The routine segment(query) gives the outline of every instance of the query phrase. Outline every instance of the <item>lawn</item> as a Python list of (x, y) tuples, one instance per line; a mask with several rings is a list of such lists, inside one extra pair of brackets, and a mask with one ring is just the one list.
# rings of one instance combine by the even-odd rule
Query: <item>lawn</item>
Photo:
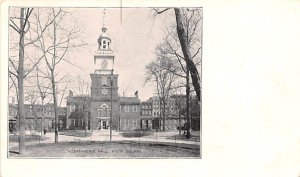
[(92, 134), (93, 133), (89, 131), (85, 132), (84, 130), (71, 130), (67, 131), (63, 131), (59, 132), (59, 135), (71, 136), (80, 137), (90, 137)]
[(139, 137), (148, 136), (153, 134), (154, 133), (150, 131), (140, 130), (135, 130), (133, 131), (126, 131), (121, 133), (122, 136), (125, 137)]
[[(199, 145), (182, 144), (168, 143), (144, 142), (140, 142), (140, 143), (127, 141), (109, 142), (97, 142), (91, 141), (89, 142), (63, 142), (55, 144), (43, 144), (31, 145), (26, 147), (26, 153), (21, 157), (29, 157), (33, 158), (37, 157), (41, 158), (62, 157), (79, 157), (102, 158), (171, 158), (175, 157), (184, 158), (200, 158), (200, 150)], [(10, 150), (9, 157), (20, 157), (16, 152), (18, 148), (11, 148)]]
[[(50, 138), (44, 137), (39, 136), (41, 135), (26, 135), (25, 138), (26, 138), (26, 142), (30, 142), (41, 141), (49, 139)], [(9, 136), (9, 141), (12, 142), (19, 142), (19, 135), (16, 135), (12, 134), (10, 135)]]

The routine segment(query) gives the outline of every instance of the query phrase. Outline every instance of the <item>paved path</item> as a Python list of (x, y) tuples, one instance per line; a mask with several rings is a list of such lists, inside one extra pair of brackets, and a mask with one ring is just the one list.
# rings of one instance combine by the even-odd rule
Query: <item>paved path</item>
[[(199, 145), (200, 143), (198, 138), (194, 138), (194, 140), (186, 140), (178, 139), (179, 136), (177, 131), (169, 132), (152, 132), (154, 133), (148, 136), (138, 137), (124, 137), (119, 133), (123, 132), (113, 131), (112, 132), (112, 141), (133, 141), (140, 142), (144, 141), (151, 142), (165, 142), (174, 143), (193, 144), (197, 144)], [(68, 142), (89, 141), (110, 141), (109, 130), (97, 130), (89, 133), (93, 135), (91, 135), (86, 137), (78, 137), (70, 135), (64, 135), (63, 132), (59, 132), (58, 141), (61, 142)], [(54, 143), (54, 132), (48, 132), (40, 142), (38, 138), (36, 141), (26, 142), (27, 145), (43, 143)], [(9, 147), (18, 146), (18, 143), (14, 142), (10, 142), (10, 143)], [(81, 134), (85, 132), (80, 132)]]

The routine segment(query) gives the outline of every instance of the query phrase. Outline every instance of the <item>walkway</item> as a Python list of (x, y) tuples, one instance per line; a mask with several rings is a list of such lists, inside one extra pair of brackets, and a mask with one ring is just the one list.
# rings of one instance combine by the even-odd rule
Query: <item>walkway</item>
[[(120, 132), (113, 130), (112, 133), (112, 141), (124, 141), (147, 142), (165, 142), (172, 143), (189, 144), (193, 144), (200, 145), (199, 138), (198, 136), (194, 137), (193, 138), (188, 140), (183, 137), (181, 136), (183, 135), (178, 135), (178, 131), (166, 132), (152, 132), (152, 134), (148, 136), (138, 137), (126, 137), (122, 136), (121, 132)], [(97, 130), (92, 132), (90, 131), (88, 132), (88, 136), (83, 136), (85, 135), (84, 131), (69, 132), (63, 133), (65, 132), (59, 132), (58, 141), (61, 142), (71, 142), (94, 141), (109, 141), (110, 139), (110, 134), (109, 130)], [(44, 137), (40, 139), (37, 135), (33, 141), (27, 142), (26, 141), (26, 145), (30, 145), (44, 143), (54, 143), (54, 132), (48, 132)], [(18, 142), (10, 142), (9, 145), (11, 147), (18, 146)]]

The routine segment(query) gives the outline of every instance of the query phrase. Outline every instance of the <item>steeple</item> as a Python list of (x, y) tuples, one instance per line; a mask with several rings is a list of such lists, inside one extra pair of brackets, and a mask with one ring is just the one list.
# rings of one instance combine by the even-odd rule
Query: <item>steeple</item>
[(100, 74), (108, 74), (110, 75), (113, 69), (114, 61), (114, 57), (115, 57), (113, 52), (111, 49), (111, 39), (107, 34), (107, 29), (105, 25), (105, 8), (103, 11), (103, 21), (101, 31), (101, 33), (98, 38), (98, 48), (94, 56), (94, 61), (95, 73)]
[(107, 28), (105, 26), (105, 10), (107, 9), (104, 9), (103, 12), (103, 19), (102, 30), (101, 28), (102, 33), (100, 35), (98, 39), (98, 51), (106, 51), (111, 50), (110, 48), (111, 40), (109, 36), (108, 36), (106, 32), (107, 30)]

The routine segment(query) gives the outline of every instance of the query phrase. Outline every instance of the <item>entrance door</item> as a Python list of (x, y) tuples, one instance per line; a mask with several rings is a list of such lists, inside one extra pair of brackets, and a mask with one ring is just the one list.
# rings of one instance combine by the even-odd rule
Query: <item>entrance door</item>
[(107, 121), (103, 121), (103, 129), (107, 129)]

